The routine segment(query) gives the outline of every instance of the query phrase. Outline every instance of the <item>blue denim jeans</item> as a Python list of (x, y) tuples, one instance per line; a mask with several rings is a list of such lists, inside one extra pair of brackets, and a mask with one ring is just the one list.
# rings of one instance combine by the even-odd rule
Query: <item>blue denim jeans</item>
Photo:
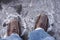
[[(41, 30), (35, 30), (31, 32), (28, 36), (28, 40), (56, 40), (48, 34), (48, 33), (43, 30), (39, 29)], [(11, 35), (5, 39), (0, 39), (1, 40), (22, 40), (21, 37), (20, 38), (18, 34), (13, 34)]]
[(28, 36), (29, 39), (27, 40), (55, 40), (55, 39), (42, 29), (38, 30), (35, 30), (31, 32)]

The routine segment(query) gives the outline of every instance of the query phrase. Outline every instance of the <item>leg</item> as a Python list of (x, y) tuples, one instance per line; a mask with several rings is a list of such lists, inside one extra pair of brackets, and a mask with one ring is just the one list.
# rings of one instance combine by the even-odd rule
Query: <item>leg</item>
[(17, 19), (11, 19), (8, 25), (7, 32), (7, 36), (9, 37), (6, 37), (6, 40), (22, 40), (20, 36), (21, 34), (21, 25), (20, 27)]
[(54, 40), (54, 38), (52, 37), (46, 32), (48, 28), (48, 19), (47, 15), (43, 14), (41, 14), (38, 18), (35, 25), (35, 30), (33, 31), (28, 35), (29, 39), (30, 40)]
[(48, 40), (53, 40), (55, 39), (48, 34), (48, 33), (41, 29), (40, 30), (36, 30), (32, 31), (29, 35), (28, 34), (29, 40), (45, 40), (43, 39)]
[(1, 37), (0, 40), (3, 40)]
[(6, 40), (22, 40), (20, 36), (19, 38), (19, 35), (14, 33), (15, 34), (11, 34), (8, 38), (7, 36)]

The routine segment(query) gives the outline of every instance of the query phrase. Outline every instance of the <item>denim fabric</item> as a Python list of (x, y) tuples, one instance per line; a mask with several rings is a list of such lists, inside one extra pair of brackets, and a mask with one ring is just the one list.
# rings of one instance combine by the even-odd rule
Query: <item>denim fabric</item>
[(15, 33), (12, 34), (4, 39), (0, 38), (0, 40), (22, 40), (19, 36), (18, 34), (13, 34)]
[(4, 40), (22, 40), (19, 36), (18, 34), (13, 34), (11, 35)]
[[(48, 33), (41, 29), (39, 30), (35, 30), (31, 32), (28, 36), (29, 39), (27, 40), (56, 40), (48, 34)], [(10, 36), (5, 39), (1, 39), (0, 37), (0, 40), (22, 40), (19, 36), (18, 34), (11, 34)]]
[(1, 37), (0, 40), (3, 40)]
[(41, 29), (39, 30), (35, 30), (31, 32), (28, 36), (28, 40), (56, 40), (48, 34), (48, 33)]

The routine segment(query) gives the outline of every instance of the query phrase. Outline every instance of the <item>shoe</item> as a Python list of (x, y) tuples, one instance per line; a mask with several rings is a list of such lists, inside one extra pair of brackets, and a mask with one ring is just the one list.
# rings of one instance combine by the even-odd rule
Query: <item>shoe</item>
[(35, 25), (35, 29), (41, 27), (39, 28), (43, 28), (46, 32), (48, 28), (48, 23), (49, 19), (48, 21), (48, 16), (44, 14), (43, 14), (39, 15), (39, 16), (37, 20)]
[(7, 29), (7, 36), (9, 36), (13, 33), (17, 33), (20, 37), (21, 33), (21, 27), (18, 21), (14, 19), (12, 19), (9, 23)]

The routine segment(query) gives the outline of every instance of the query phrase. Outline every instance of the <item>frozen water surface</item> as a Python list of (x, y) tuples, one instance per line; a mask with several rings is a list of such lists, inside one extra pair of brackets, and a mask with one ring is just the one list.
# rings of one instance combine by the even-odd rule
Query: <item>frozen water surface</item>
[[(35, 22), (38, 16), (40, 15), (41, 11), (45, 11), (47, 14), (49, 18), (49, 23), (50, 27), (48, 31), (51, 30), (49, 31), (53, 31), (52, 35), (53, 33), (53, 38), (54, 36), (56, 40), (60, 40), (60, 17), (59, 19), (60, 15), (60, 0), (21, 0), (15, 1), (17, 0), (13, 1), (12, 1), (8, 3), (1, 3), (2, 10), (0, 10), (0, 28), (1, 32), (0, 30), (0, 35), (4, 36), (2, 35), (5, 34), (6, 30), (6, 28), (2, 26), (3, 21), (7, 18), (7, 16), (11, 14), (16, 15), (17, 15), (21, 16), (22, 20), (24, 24), (23, 23), (24, 27), (28, 30), (26, 30), (27, 32), (25, 33), (28, 33), (29, 30), (29, 32), (32, 31), (35, 24)], [(20, 7), (19, 9), (21, 3), (22, 5), (22, 11), (20, 13), (15, 10), (18, 10), (19, 12)], [(4, 30), (5, 30), (5, 31), (4, 32)]]

